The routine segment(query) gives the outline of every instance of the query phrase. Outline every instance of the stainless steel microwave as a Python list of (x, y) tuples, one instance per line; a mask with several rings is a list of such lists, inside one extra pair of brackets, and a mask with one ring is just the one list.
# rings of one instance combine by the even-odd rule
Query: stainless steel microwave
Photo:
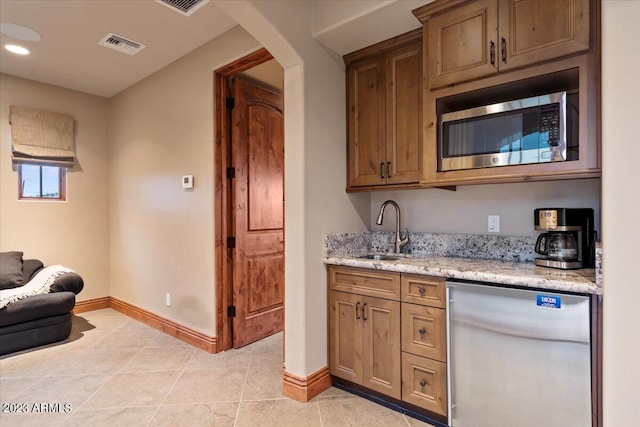
[(440, 116), (438, 170), (445, 171), (572, 160), (577, 157), (577, 94), (568, 97), (567, 91), (554, 93), (446, 113)]

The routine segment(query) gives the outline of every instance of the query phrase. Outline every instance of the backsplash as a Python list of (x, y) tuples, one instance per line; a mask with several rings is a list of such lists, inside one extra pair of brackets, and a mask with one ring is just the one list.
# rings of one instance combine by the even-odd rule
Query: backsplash
[[(410, 243), (405, 247), (405, 252), (418, 256), (442, 256), (484, 259), (491, 259), (516, 262), (532, 262), (536, 256), (533, 249), (535, 244), (536, 237), (528, 236), (512, 236), (434, 233), (419, 233), (409, 232)], [(324, 256), (367, 252), (388, 252), (392, 249), (395, 236), (394, 232), (375, 232), (348, 233), (325, 235), (324, 244)]]

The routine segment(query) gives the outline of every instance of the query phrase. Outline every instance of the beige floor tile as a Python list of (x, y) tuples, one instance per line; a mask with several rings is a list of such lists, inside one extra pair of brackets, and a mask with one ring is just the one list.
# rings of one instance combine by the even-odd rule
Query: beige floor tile
[(65, 419), (70, 415), (66, 413), (42, 413), (31, 412), (27, 413), (0, 413), (0, 426), (5, 427), (53, 427), (60, 426)]
[(243, 391), (242, 397), (242, 401), (272, 399), (279, 399), (284, 397), (282, 393), (282, 368), (279, 366), (272, 366), (270, 367), (250, 367), (248, 370), (246, 384)]
[(198, 349), (192, 354), (188, 363), (187, 364), (186, 369), (190, 370), (195, 369), (208, 369), (231, 368), (248, 368), (252, 351), (250, 347), (245, 347), (237, 350), (233, 349), (218, 353), (212, 354), (206, 352)]
[(249, 366), (253, 367), (268, 366), (272, 366), (276, 365), (283, 366), (283, 360), (282, 351), (278, 352), (270, 352), (252, 353), (250, 362)]
[(0, 360), (0, 378), (9, 377), (20, 377), (24, 378), (31, 377), (43, 377), (48, 375), (56, 369), (63, 363), (63, 359), (59, 358), (53, 358), (47, 357), (47, 354), (40, 351), (35, 350), (31, 352), (13, 354)]
[(59, 405), (53, 408), (64, 407), (69, 410), (77, 409), (90, 397), (112, 377), (109, 375), (83, 375), (79, 376), (62, 376), (56, 377), (52, 376), (41, 379), (30, 387), (10, 400), (13, 402), (42, 403), (53, 405)]
[(64, 421), (62, 425), (65, 427), (113, 427), (123, 426), (132, 427), (146, 427), (158, 408), (157, 406), (150, 406), (148, 407), (116, 408), (109, 409), (81, 410), (76, 412), (72, 412), (71, 416)]
[(190, 357), (196, 349), (194, 348), (170, 347), (145, 347), (139, 351), (125, 364), (121, 368), (118, 372), (131, 372), (179, 370), (184, 369), (188, 362)]
[(2, 378), (0, 385), (0, 402), (7, 402), (15, 396), (27, 389), (40, 380), (40, 378)]
[(282, 354), (283, 348), (283, 334), (284, 333), (280, 332), (264, 338), (252, 344), (254, 354), (255, 353), (268, 353), (277, 352)]
[[(245, 402), (241, 402), (235, 426), (238, 427), (314, 427), (322, 425), (320, 419), (317, 403), (301, 403), (286, 399), (272, 400)], [(360, 424), (359, 427), (365, 426), (367, 424)]]
[(174, 384), (180, 373), (179, 371), (167, 371), (159, 372), (155, 372), (133, 373), (129, 372), (116, 374), (85, 403), (80, 409), (94, 409), (114, 407), (128, 407), (158, 405), (161, 404), (168, 392)]
[(358, 427), (362, 426), (373, 427), (390, 427), (401, 426), (406, 427), (407, 423), (402, 414), (391, 410), (387, 408), (364, 399), (357, 397), (353, 398), (349, 397), (344, 398), (324, 399), (318, 400), (323, 427)]
[(410, 427), (435, 427), (432, 425), (417, 419), (411, 417), (405, 414), (404, 416), (407, 423)]
[(235, 422), (238, 407), (238, 403), (205, 403), (201, 404), (193, 404), (165, 405), (161, 406), (149, 424), (150, 427), (233, 427)]
[(336, 387), (330, 387), (330, 388), (326, 390), (314, 398), (315, 399), (335, 398), (348, 397), (357, 397), (351, 393), (348, 392), (343, 390)]
[(109, 334), (102, 340), (95, 345), (96, 348), (140, 348), (144, 347), (154, 339), (162, 334), (162, 332), (149, 328), (147, 329), (137, 328), (131, 329), (118, 329)]
[(86, 312), (75, 315), (74, 317), (78, 317), (86, 320), (89, 324), (101, 329), (112, 329), (119, 328), (130, 320), (128, 317), (111, 309), (104, 309), (101, 310)]
[(189, 403), (237, 402), (240, 401), (242, 390), (246, 376), (247, 368), (223, 368), (224, 369), (185, 370), (167, 396), (164, 403), (168, 404)]
[(179, 347), (186, 348), (195, 349), (195, 347), (191, 345), (172, 336), (165, 334), (156, 337), (149, 342), (146, 347)]
[(62, 364), (52, 371), (52, 375), (63, 375), (71, 373), (78, 374), (114, 374), (140, 351), (140, 349), (132, 348), (91, 348), (80, 352), (76, 355), (69, 358), (66, 363)]

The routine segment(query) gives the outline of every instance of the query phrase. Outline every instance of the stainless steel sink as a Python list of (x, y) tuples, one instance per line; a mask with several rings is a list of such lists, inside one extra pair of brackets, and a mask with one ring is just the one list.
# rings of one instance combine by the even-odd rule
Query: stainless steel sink
[(398, 256), (389, 255), (373, 254), (369, 254), (367, 255), (360, 256), (357, 258), (364, 259), (377, 260), (390, 261), (402, 259), (404, 257)]

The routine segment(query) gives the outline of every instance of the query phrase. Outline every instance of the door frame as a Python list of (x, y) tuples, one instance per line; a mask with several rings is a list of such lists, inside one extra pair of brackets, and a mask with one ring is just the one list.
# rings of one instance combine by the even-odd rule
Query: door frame
[(228, 111), (226, 107), (226, 99), (229, 95), (227, 83), (227, 78), (274, 58), (266, 49), (262, 48), (214, 71), (214, 129), (215, 133), (214, 156), (214, 212), (215, 222), (214, 227), (215, 239), (214, 260), (216, 312), (216, 353), (233, 348), (232, 335), (232, 321), (227, 315), (227, 307), (232, 305), (233, 297), (232, 250), (227, 248), (227, 237), (232, 236), (233, 216), (229, 216), (232, 189), (226, 176), (227, 167), (231, 166), (229, 145), (230, 135)]

